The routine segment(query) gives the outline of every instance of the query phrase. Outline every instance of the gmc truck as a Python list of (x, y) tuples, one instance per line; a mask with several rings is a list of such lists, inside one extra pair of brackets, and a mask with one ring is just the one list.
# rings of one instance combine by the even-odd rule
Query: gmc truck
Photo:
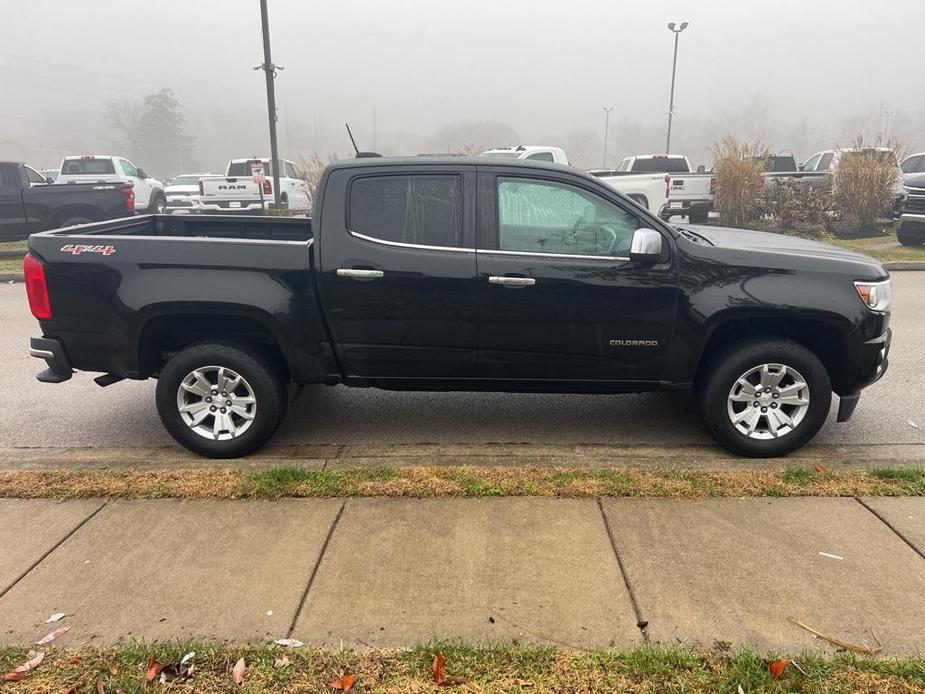
[(685, 216), (691, 224), (706, 224), (713, 204), (714, 192), (714, 179), (712, 173), (704, 172), (694, 173), (686, 156), (662, 154), (646, 154), (627, 157), (620, 162), (614, 176), (621, 176), (644, 173), (661, 173), (671, 177), (667, 204), (662, 210), (660, 216), (667, 221), (673, 216)]
[(129, 216), (134, 214), (134, 191), (132, 186), (123, 184), (83, 184), (57, 185), (27, 165), (19, 162), (0, 162), (0, 241), (13, 241), (25, 239), (31, 233), (49, 229)]
[(878, 261), (840, 248), (782, 235), (730, 229), (671, 226), (594, 177), (570, 167), (511, 159), (410, 157), (358, 159), (331, 164), (320, 177), (311, 218), (152, 215), (31, 235), (25, 265), (27, 295), (42, 336), (31, 338), (31, 355), (47, 362), (38, 381), (64, 383), (77, 370), (102, 373), (95, 380), (104, 387), (124, 379), (157, 378), (156, 408), (164, 426), (180, 444), (203, 456), (226, 458), (249, 454), (269, 440), (287, 410), (289, 384), (322, 383), (401, 390), (608, 393), (695, 389), (707, 429), (726, 448), (746, 456), (781, 456), (813, 438), (828, 415), (833, 392), (839, 396), (838, 421), (850, 418), (862, 389), (884, 375), (890, 346), (891, 278)]

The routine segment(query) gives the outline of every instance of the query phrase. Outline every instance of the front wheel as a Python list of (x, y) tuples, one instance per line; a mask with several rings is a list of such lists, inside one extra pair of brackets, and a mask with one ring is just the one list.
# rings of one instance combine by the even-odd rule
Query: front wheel
[(784, 340), (769, 339), (745, 343), (733, 348), (716, 360), (701, 393), (701, 413), (707, 428), (718, 442), (732, 452), (749, 457), (773, 457), (785, 455), (801, 447), (815, 436), (827, 417), (831, 402), (831, 384), (825, 367), (814, 354), (799, 344)]
[(904, 233), (901, 229), (897, 234), (897, 238), (900, 244), (906, 246), (919, 246), (925, 244), (925, 234), (917, 235), (914, 236), (908, 233)]
[(261, 356), (244, 348), (227, 344), (216, 343), (195, 345), (185, 349), (170, 359), (161, 372), (156, 389), (157, 410), (163, 424), (177, 442), (194, 453), (211, 458), (235, 458), (249, 454), (264, 445), (277, 429), (286, 409), (286, 387), (276, 372)]
[(161, 215), (167, 213), (167, 207), (165, 197), (157, 196), (152, 202), (147, 211), (151, 214), (156, 214)]

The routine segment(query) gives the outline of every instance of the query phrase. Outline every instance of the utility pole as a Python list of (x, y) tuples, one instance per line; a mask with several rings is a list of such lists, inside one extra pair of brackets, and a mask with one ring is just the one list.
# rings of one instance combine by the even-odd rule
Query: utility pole
[(376, 110), (375, 106), (372, 110), (372, 120), (373, 142), (373, 151), (378, 151), (377, 144), (377, 131)]
[(285, 69), (272, 63), (271, 52), (267, 0), (260, 0), (264, 61), (261, 65), (255, 66), (254, 70), (261, 70), (265, 72), (267, 96), (268, 114), (274, 201), (270, 206), (277, 209), (282, 206), (280, 201), (279, 164), (279, 158), (277, 136), (277, 114), (274, 82), (278, 70)]
[(682, 22), (677, 29), (674, 21), (667, 25), (669, 30), (674, 33), (674, 50), (670, 94), (668, 117), (668, 124), (665, 154), (670, 154), (670, 149), (672, 120), (674, 111), (674, 94), (679, 34), (689, 25), (688, 22)]
[(614, 107), (603, 107), (605, 114), (604, 136), (603, 141), (603, 155), (602, 168), (606, 169), (607, 165), (607, 155), (609, 131), (609, 117)]

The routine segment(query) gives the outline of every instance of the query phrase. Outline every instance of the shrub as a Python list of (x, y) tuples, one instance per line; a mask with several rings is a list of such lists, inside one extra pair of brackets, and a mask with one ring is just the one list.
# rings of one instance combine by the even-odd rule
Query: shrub
[(798, 181), (793, 178), (772, 178), (766, 185), (763, 197), (763, 212), (765, 216), (756, 225), (760, 229), (814, 238), (820, 238), (824, 236), (831, 206), (830, 197), (827, 191)]
[(715, 144), (711, 149), (714, 160), (714, 180), (715, 186), (714, 209), (719, 213), (721, 222), (734, 226), (745, 226), (759, 217), (762, 211), (763, 162), (768, 153), (767, 149), (759, 144), (740, 143), (734, 136), (727, 134), (721, 142)]
[(301, 168), (303, 172), (303, 178), (307, 186), (310, 200), (313, 204), (314, 198), (315, 190), (325, 168), (331, 163), (337, 160), (337, 154), (332, 154), (328, 155), (327, 160), (323, 159), (317, 152), (313, 152), (307, 161), (301, 159)]
[[(847, 227), (857, 226), (865, 228), (871, 228), (879, 217), (890, 214), (900, 174), (895, 155), (888, 155), (872, 146), (865, 145), (862, 138), (857, 138), (853, 144), (852, 151), (838, 151), (838, 163), (832, 178), (832, 196), (834, 208)], [(895, 143), (885, 145), (896, 152)]]

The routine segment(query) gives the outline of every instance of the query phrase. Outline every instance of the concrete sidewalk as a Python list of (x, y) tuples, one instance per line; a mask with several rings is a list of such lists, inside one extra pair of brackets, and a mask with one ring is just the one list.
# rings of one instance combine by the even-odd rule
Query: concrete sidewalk
[(318, 645), (404, 646), (430, 639), (539, 642), (568, 647), (629, 647), (649, 642), (710, 648), (720, 643), (789, 653), (835, 649), (791, 623), (790, 617), (848, 642), (874, 644), (874, 633), (882, 641), (884, 655), (913, 654), (925, 650), (925, 497), (908, 498), (764, 498), (681, 501), (662, 499), (342, 499), (261, 501), (89, 500), (66, 502), (0, 499), (0, 642), (18, 644), (33, 643), (53, 628), (43, 622), (53, 612), (68, 613), (62, 623), (73, 627), (57, 644), (104, 643), (126, 639), (206, 638), (256, 642), (291, 637)]

